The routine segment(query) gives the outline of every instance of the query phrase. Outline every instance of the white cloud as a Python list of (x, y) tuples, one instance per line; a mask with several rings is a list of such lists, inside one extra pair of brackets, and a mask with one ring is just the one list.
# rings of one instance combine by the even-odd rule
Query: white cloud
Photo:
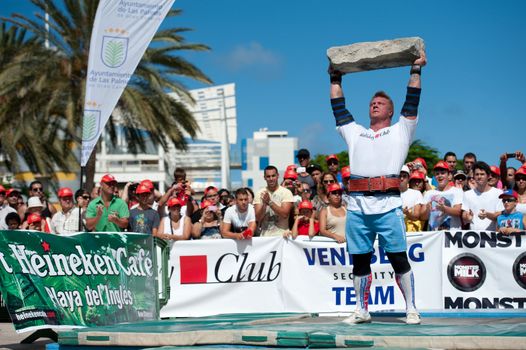
[(247, 69), (261, 68), (274, 70), (280, 68), (282, 60), (278, 54), (264, 47), (259, 42), (252, 42), (246, 45), (240, 45), (236, 47), (230, 52), (225, 55), (221, 59), (228, 69), (232, 71), (239, 71)]

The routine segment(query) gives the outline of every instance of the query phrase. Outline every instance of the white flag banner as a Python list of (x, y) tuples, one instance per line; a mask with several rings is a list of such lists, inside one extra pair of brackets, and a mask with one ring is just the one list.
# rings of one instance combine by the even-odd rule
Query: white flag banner
[(81, 166), (85, 166), (107, 122), (122, 93), (159, 26), (172, 6), (175, 0), (100, 0), (95, 19), (90, 44), (83, 121), (82, 137)]

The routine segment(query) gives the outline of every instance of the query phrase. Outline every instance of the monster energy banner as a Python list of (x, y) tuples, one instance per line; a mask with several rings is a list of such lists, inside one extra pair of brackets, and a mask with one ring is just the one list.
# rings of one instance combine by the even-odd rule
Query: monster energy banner
[(155, 295), (157, 295), (152, 250), (153, 239), (150, 235), (138, 234), (104, 234), (82, 233), (70, 236), (61, 236), (32, 231), (0, 231), (0, 289), (14, 325), (17, 331), (66, 326), (95, 326), (154, 319), (159, 318)]
[(106, 123), (129, 80), (158, 28), (173, 4), (175, 0), (100, 0), (93, 26), (89, 53), (83, 121), (81, 160), (81, 166), (85, 166), (103, 130)]

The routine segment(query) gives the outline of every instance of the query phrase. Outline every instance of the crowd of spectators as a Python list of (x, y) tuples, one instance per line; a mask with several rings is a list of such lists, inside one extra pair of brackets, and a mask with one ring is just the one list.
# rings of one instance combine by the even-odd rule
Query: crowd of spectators
[[(46, 199), (44, 186), (40, 181), (33, 181), (29, 187), (29, 196), (26, 203), (17, 189), (6, 189), (0, 185), (0, 229), (24, 229), (64, 235), (81, 231), (104, 232), (120, 232), (124, 231), (146, 233), (172, 242), (178, 240), (227, 238), (240, 240), (258, 236), (280, 236), (293, 239), (300, 235), (310, 236), (323, 235), (341, 243), (345, 242), (346, 198), (348, 191), (348, 182), (352, 175), (352, 166), (340, 167), (338, 156), (333, 154), (326, 157), (326, 173), (321, 166), (311, 162), (309, 150), (301, 149), (297, 154), (298, 165), (292, 164), (282, 171), (271, 165), (264, 169), (265, 187), (260, 189), (240, 188), (234, 191), (208, 186), (201, 198), (195, 194), (183, 168), (177, 168), (174, 173), (174, 182), (165, 193), (160, 193), (151, 181), (146, 179), (138, 183), (128, 183), (120, 190), (116, 178), (110, 174), (104, 175), (96, 188), (90, 193), (82, 189), (74, 192), (68, 187), (60, 188), (57, 194), (59, 205), (53, 205)], [(407, 231), (457, 230), (464, 229), (497, 231), (508, 234), (524, 230), (526, 222), (526, 157), (520, 152), (502, 154), (498, 167), (477, 160), (476, 154), (467, 153), (459, 163), (454, 152), (447, 152), (442, 160), (431, 166), (422, 158), (417, 158), (403, 166), (400, 172), (400, 188)], [(513, 158), (520, 163), (517, 168), (509, 166), (508, 161)]]

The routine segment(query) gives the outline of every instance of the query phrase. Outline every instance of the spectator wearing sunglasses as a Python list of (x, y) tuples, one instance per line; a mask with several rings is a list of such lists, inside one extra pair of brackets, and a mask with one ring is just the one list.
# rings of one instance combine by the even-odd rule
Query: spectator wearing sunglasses
[(342, 178), (340, 173), (339, 160), (336, 154), (332, 154), (326, 157), (326, 162), (328, 169), (328, 171), (335, 175), (341, 187), (342, 183)]
[(40, 200), (44, 206), (44, 208), (40, 215), (43, 217), (50, 218), (58, 211), (54, 206), (50, 204), (46, 197), (44, 188), (42, 182), (36, 180), (31, 182), (29, 186), (29, 197), (35, 196), (39, 197)]
[(500, 156), (500, 160), (499, 169), (501, 174), (500, 179), (502, 182), (503, 188), (508, 189), (513, 189), (515, 184), (515, 173), (517, 169), (513, 167), (507, 165), (507, 161), (511, 158), (514, 158), (521, 163), (521, 166), (526, 163), (526, 157), (521, 151), (517, 151), (513, 153), (505, 153)]
[(17, 213), (17, 210), (13, 208), (7, 203), (6, 198), (6, 190), (1, 184), (0, 187), (0, 229), (3, 230), (7, 230), (8, 226), (6, 222), (6, 216), (10, 213)]
[(310, 152), (306, 149), (300, 149), (297, 154), (296, 157), (300, 166), (296, 168), (298, 175), (298, 181), (308, 183), (311, 187), (315, 186), (314, 180), (311, 175), (307, 170), (310, 164)]
[(100, 181), (101, 195), (90, 202), (87, 208), (86, 215), (86, 228), (91, 231), (98, 232), (120, 232), (127, 228), (130, 214), (128, 206), (124, 200), (115, 195), (115, 190), (119, 184), (111, 174), (105, 174)]
[(502, 201), (504, 207), (504, 211), (497, 218), (497, 230), (504, 234), (509, 234), (524, 231), (526, 226), (526, 216), (522, 213), (517, 211), (516, 209), (518, 198), (518, 193), (515, 191), (510, 189), (502, 193), (499, 197)]
[(324, 172), (321, 176), (321, 181), (318, 186), (317, 193), (314, 197), (312, 201), (315, 211), (315, 216), (318, 217), (320, 210), (327, 207), (329, 202), (328, 195), (328, 187), (332, 184), (338, 183), (336, 176), (330, 172)]

